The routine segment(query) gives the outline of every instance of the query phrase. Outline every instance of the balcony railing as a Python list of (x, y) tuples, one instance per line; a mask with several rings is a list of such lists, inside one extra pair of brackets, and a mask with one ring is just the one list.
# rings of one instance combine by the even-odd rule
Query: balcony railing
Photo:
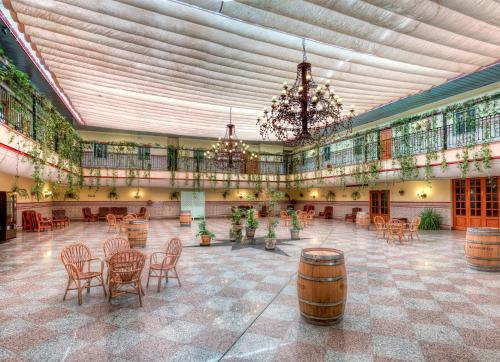
[[(261, 155), (261, 160), (257, 162), (241, 163), (236, 163), (231, 167), (222, 169), (211, 160), (189, 156), (179, 156), (175, 163), (169, 155), (167, 147), (151, 147), (147, 157), (139, 157), (139, 154), (112, 152), (108, 152), (105, 157), (98, 157), (91, 151), (83, 151), (82, 166), (96, 168), (100, 167), (113, 169), (170, 170), (190, 172), (213, 173), (279, 174), (307, 172), (334, 167), (353, 165), (384, 159), (396, 158), (403, 155), (412, 155), (423, 154), (429, 151), (437, 151), (494, 141), (500, 139), (500, 114), (477, 119), (467, 125), (450, 125), (427, 130), (415, 131), (403, 136), (392, 137), (381, 142), (370, 142), (318, 155), (302, 158), (297, 155), (289, 155), (287, 164), (285, 155)], [(189, 153), (195, 154), (195, 150), (183, 150)], [(87, 149), (91, 149), (93, 144), (88, 144)]]
[[(337, 167), (354, 165), (384, 159), (396, 158), (402, 155), (412, 155), (423, 154), (429, 151), (438, 151), (500, 140), (500, 113), (432, 129), (413, 130), (407, 134), (394, 136), (381, 141), (367, 142), (367, 136), (363, 142), (357, 142), (352, 146), (338, 149), (334, 143), (328, 146), (333, 151), (325, 153), (325, 148), (318, 150), (319, 154), (306, 156), (306, 153), (261, 155), (259, 161), (235, 163), (230, 167), (221, 168), (211, 160), (202, 158), (203, 150), (173, 150), (167, 147), (141, 146), (148, 149), (148, 153), (141, 153), (139, 147), (128, 147), (126, 152), (118, 151), (111, 146), (109, 152), (100, 153), (95, 151), (93, 142), (84, 142), (80, 161), (80, 154), (75, 153), (75, 161), (80, 162), (83, 167), (94, 168), (149, 170), (160, 170), (208, 173), (236, 173), (274, 175), (293, 174)], [(36, 97), (29, 99), (19, 98), (4, 84), (0, 84), (0, 121), (8, 124), (16, 130), (37, 141), (42, 141), (44, 137), (43, 125), (47, 116)], [(57, 151), (57, 136), (53, 149)]]

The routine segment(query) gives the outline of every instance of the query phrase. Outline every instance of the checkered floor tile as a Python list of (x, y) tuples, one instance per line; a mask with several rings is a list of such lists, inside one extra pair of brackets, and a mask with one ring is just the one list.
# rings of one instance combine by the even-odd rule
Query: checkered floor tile
[[(60, 250), (71, 241), (85, 241), (96, 256), (103, 257), (102, 241), (111, 235), (103, 223), (72, 223), (69, 228), (40, 233), (19, 233), (18, 238), (0, 246), (0, 360), (73, 361), (129, 360), (134, 361), (215, 361), (219, 360), (298, 361), (377, 361), (385, 360), (432, 361), (500, 361), (500, 274), (475, 271), (468, 268), (464, 258), (464, 233), (450, 231), (422, 232), (421, 239), (398, 245), (377, 239), (374, 232), (337, 221), (315, 220), (312, 226), (302, 231), (302, 239), (278, 245), (285, 253), (275, 253), (256, 248), (233, 248), (229, 245), (202, 248), (184, 247), (178, 269), (182, 282), (182, 288), (173, 279), (157, 293), (155, 283), (147, 290), (142, 309), (134, 297), (120, 297), (109, 304), (98, 288), (83, 296), (83, 305), (79, 307), (74, 291), (64, 303), (62, 299), (67, 276), (60, 260)], [(343, 322), (335, 326), (320, 327), (307, 324), (300, 318), (295, 287), (297, 265), (301, 249), (309, 246), (331, 246), (345, 251), (348, 277), (348, 298)], [(147, 254), (160, 250), (171, 237), (179, 236), (186, 246), (196, 245), (196, 222), (189, 228), (181, 228), (175, 220), (155, 220), (150, 223), (147, 247), (140, 250)], [(228, 239), (229, 220), (209, 219), (208, 225), (222, 241)], [(289, 238), (288, 228), (279, 226), (278, 238)], [(263, 236), (265, 232), (262, 225), (256, 236)]]

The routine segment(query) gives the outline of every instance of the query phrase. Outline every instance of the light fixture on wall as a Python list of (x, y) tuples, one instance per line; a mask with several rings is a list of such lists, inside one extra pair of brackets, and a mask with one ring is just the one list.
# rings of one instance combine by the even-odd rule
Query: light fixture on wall
[(249, 146), (237, 138), (235, 131), (235, 126), (232, 122), (232, 108), (230, 108), (230, 117), (229, 124), (226, 125), (226, 133), (224, 138), (220, 138), (211, 148), (204, 153), (204, 155), (208, 160), (212, 160), (220, 168), (236, 172), (241, 172), (247, 161), (257, 160), (257, 154), (253, 153), (248, 150)]
[(343, 114), (342, 100), (336, 95), (328, 80), (324, 86), (316, 85), (312, 77), (311, 63), (307, 62), (305, 38), (302, 42), (303, 52), (303, 62), (297, 65), (297, 73), (295, 83), (290, 87), (285, 80), (279, 97), (273, 96), (270, 111), (266, 106), (263, 116), (257, 118), (257, 123), (260, 127), (261, 136), (268, 139), (274, 136), (279, 140), (290, 146), (322, 143), (335, 137), (341, 131), (350, 132), (352, 119), (354, 115), (354, 105), (347, 114)]
[(142, 195), (141, 194), (140, 190), (138, 188), (137, 190), (134, 194), (133, 197), (136, 199), (140, 199)]
[(422, 191), (417, 192), (417, 197), (421, 199), (423, 199), (427, 198), (427, 195), (425, 191), (424, 190), (420, 190)]

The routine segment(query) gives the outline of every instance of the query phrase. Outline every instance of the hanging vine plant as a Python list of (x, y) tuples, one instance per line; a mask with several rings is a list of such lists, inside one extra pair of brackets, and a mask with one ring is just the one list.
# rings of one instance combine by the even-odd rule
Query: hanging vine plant
[(424, 175), (425, 180), (429, 181), (433, 178), (432, 163), (438, 159), (437, 153), (434, 151), (428, 151), (425, 156), (425, 160)]
[(462, 150), (462, 152), (461, 153), (457, 152), (455, 157), (459, 160), (458, 165), (460, 172), (462, 178), (466, 178), (467, 175), (469, 171), (469, 146), (465, 146)]

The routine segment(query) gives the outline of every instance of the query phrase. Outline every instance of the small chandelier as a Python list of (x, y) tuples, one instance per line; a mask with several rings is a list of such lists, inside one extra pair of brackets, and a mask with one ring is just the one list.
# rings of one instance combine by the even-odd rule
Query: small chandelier
[(305, 46), (305, 38), (302, 42), (303, 50), (303, 62), (297, 65), (297, 76), (294, 84), (290, 87), (285, 80), (279, 97), (273, 96), (270, 112), (266, 107), (263, 116), (257, 118), (257, 123), (260, 127), (260, 133), (263, 138), (269, 139), (272, 134), (279, 140), (290, 146), (296, 146), (324, 142), (335, 137), (341, 131), (350, 132), (352, 120), (354, 113), (354, 106), (351, 106), (347, 115), (343, 115), (342, 101), (335, 93), (328, 80), (324, 86), (316, 85), (311, 75), (311, 63), (307, 62)]
[(237, 139), (235, 131), (235, 126), (232, 122), (232, 108), (230, 108), (230, 119), (229, 124), (226, 125), (226, 133), (223, 139), (219, 137), (218, 141), (209, 148), (204, 154), (207, 159), (212, 160), (220, 168), (232, 171), (237, 171), (241, 170), (246, 166), (246, 162), (249, 161), (257, 160), (257, 154), (248, 151), (249, 146), (242, 141)]

